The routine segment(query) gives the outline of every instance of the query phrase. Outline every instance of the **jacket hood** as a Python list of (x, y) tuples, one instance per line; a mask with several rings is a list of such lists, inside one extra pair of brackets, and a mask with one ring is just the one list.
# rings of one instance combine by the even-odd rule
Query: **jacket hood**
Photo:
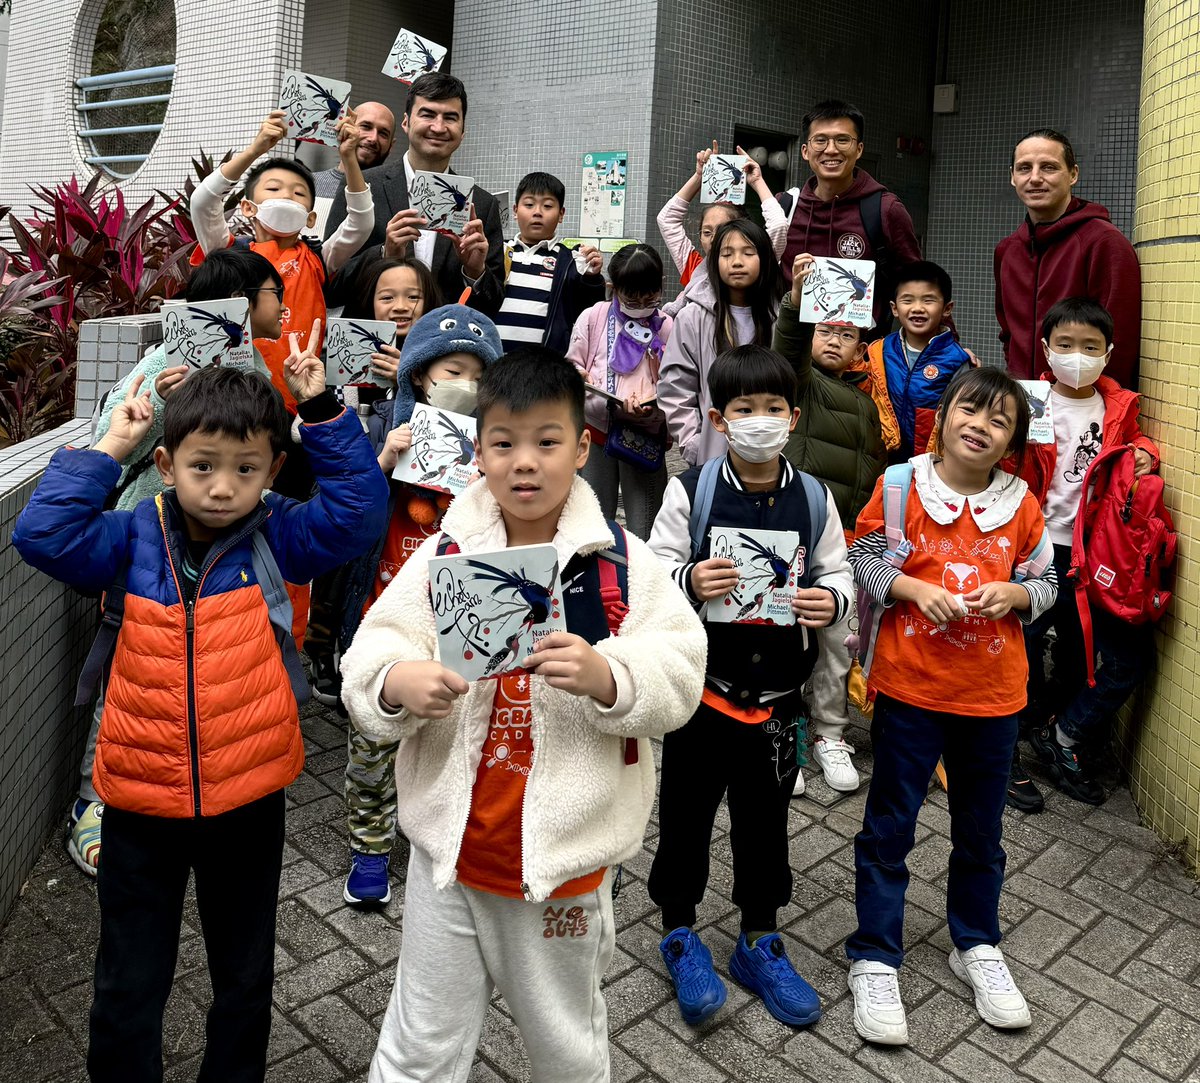
[(697, 303), (710, 312), (715, 312), (716, 304), (716, 292), (706, 272), (706, 263), (702, 263), (695, 271), (687, 286), (670, 306), (664, 306), (663, 312), (675, 318), (683, 311), (687, 304)]
[(1032, 248), (1035, 244), (1044, 247), (1056, 242), (1091, 222), (1098, 220), (1105, 222), (1111, 222), (1109, 211), (1103, 205), (1078, 198), (1072, 198), (1065, 213), (1054, 221), (1035, 225), (1027, 215), (1018, 232), (1022, 243)]
[(873, 192), (887, 189), (884, 185), (877, 181), (864, 170), (856, 167), (851, 186), (832, 201), (820, 200), (816, 194), (817, 179), (815, 175), (809, 178), (800, 191), (800, 202), (813, 203), (821, 204), (835, 201), (841, 203), (858, 202)]

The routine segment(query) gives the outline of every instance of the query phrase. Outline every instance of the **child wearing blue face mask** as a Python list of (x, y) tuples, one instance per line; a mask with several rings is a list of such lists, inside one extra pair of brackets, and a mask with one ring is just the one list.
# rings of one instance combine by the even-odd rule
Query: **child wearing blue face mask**
[(800, 536), (800, 565), (790, 624), (706, 622), (709, 645), (702, 705), (684, 727), (664, 737), (659, 806), (660, 835), (648, 885), (650, 897), (661, 907), (664, 938), (659, 946), (686, 1022), (695, 1025), (718, 1010), (726, 998), (725, 986), (713, 969), (711, 954), (692, 928), (707, 884), (712, 827), (722, 796), (728, 796), (734, 871), (733, 899), (741, 910), (741, 935), (729, 963), (729, 975), (758, 996), (775, 1018), (794, 1027), (812, 1023), (821, 1016), (818, 995), (792, 968), (777, 929), (777, 912), (790, 901), (792, 885), (787, 834), (788, 809), (797, 771), (802, 689), (818, 656), (818, 638), (813, 632), (843, 617), (850, 605), (851, 577), (843, 531), (833, 496), (821, 482), (794, 469), (781, 452), (800, 415), (795, 374), (783, 357), (761, 346), (743, 345), (719, 354), (707, 375), (708, 423), (727, 444), (726, 454), (670, 480), (649, 544), (695, 607), (731, 594), (740, 578), (762, 571), (711, 555), (710, 527), (794, 531)]
[[(585, 400), (585, 415), (594, 448), (581, 472), (597, 495), (606, 518), (615, 517), (619, 490), (623, 497), (627, 528), (643, 540), (648, 538), (668, 481), (664, 455), (652, 470), (612, 454), (615, 449), (606, 447), (612, 422), (629, 427), (664, 450), (669, 444), (665, 417), (656, 404), (658, 378), (665, 346), (669, 339), (674, 321), (659, 310), (664, 274), (661, 258), (649, 244), (628, 245), (613, 255), (608, 269), (613, 285), (613, 300), (599, 302), (582, 313), (574, 325), (567, 356), (583, 376), (589, 392)], [(605, 395), (620, 399), (620, 407)]]
[[(1068, 584), (1074, 524), (1081, 507), (1084, 478), (1093, 459), (1108, 447), (1125, 445), (1134, 448), (1136, 477), (1159, 470), (1159, 448), (1138, 427), (1139, 396), (1103, 374), (1113, 347), (1113, 317), (1098, 303), (1086, 298), (1071, 298), (1053, 305), (1042, 322), (1043, 347), (1053, 380), (1050, 399), (1056, 442), (1029, 445), (1022, 474), (1042, 506), (1060, 584)], [(1025, 631), (1030, 663), (1029, 707), (1025, 716), (1030, 744), (1059, 789), (1076, 800), (1098, 806), (1106, 797), (1089, 766), (1087, 755), (1106, 733), (1108, 722), (1152, 667), (1156, 653), (1151, 624), (1133, 625), (1092, 606), (1094, 649), (1104, 663), (1096, 668), (1096, 686), (1087, 687), (1085, 649), (1074, 589), (1060, 589), (1055, 606)], [(1043, 798), (1023, 768), (1015, 747), (1007, 803), (1021, 811), (1036, 812), (1043, 807)], [(1043, 665), (1047, 634), (1053, 627), (1052, 676), (1047, 678)]]

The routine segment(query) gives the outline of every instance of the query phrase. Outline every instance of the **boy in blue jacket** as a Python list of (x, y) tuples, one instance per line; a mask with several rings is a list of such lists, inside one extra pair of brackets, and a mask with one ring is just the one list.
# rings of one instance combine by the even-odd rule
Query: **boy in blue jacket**
[[(216, 366), (193, 374), (167, 400), (155, 465), (168, 489), (131, 510), (103, 510), (127, 457), (153, 424), (154, 405), (140, 378), (132, 383), (94, 450), (60, 449), (16, 525), (12, 542), (29, 563), (66, 583), (106, 593), (106, 628), (96, 647), (115, 639), (94, 766), (94, 783), (106, 807), (101, 829), (104, 860), (98, 871), (100, 933), (87, 1065), (92, 1083), (157, 1081), (162, 1079), (162, 1013), (174, 976), (185, 889), (192, 870), (214, 994), (199, 1081), (262, 1080), (269, 1038), (277, 895), (282, 861), (285, 787), (299, 774), (305, 760), (294, 688), (305, 685), (290, 640), (290, 613), (282, 613), (283, 579), (303, 583), (362, 550), (383, 529), (388, 488), (355, 414), (345, 414), (325, 387), (324, 367), (311, 350), (300, 353), (294, 334), (284, 373), (299, 407), (302, 437), (318, 480), (319, 494), (304, 504), (265, 491), (284, 462), (290, 420), (282, 398), (265, 376)], [(106, 661), (93, 649), (81, 684)]]

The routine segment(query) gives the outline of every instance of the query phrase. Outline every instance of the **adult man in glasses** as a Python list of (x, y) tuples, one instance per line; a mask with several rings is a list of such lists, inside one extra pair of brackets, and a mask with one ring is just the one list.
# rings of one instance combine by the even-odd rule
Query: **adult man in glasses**
[(800, 153), (814, 173), (802, 187), (791, 189), (777, 197), (789, 219), (787, 242), (780, 265), (790, 286), (793, 261), (801, 253), (832, 258), (874, 260), (877, 266), (873, 311), (877, 334), (885, 334), (890, 327), (888, 270), (922, 258), (911, 217), (898, 197), (856, 165), (863, 154), (864, 116), (855, 106), (835, 99), (817, 103), (801, 121), (804, 138)]

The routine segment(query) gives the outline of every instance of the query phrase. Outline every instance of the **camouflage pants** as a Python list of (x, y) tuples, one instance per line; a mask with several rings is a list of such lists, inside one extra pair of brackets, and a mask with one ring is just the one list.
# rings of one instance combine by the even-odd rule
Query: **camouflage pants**
[(395, 771), (395, 761), (398, 743), (372, 743), (351, 724), (348, 737), (348, 753), (344, 791), (347, 813), (347, 823), (351, 849), (361, 853), (376, 854), (390, 854), (395, 837), (397, 801)]

